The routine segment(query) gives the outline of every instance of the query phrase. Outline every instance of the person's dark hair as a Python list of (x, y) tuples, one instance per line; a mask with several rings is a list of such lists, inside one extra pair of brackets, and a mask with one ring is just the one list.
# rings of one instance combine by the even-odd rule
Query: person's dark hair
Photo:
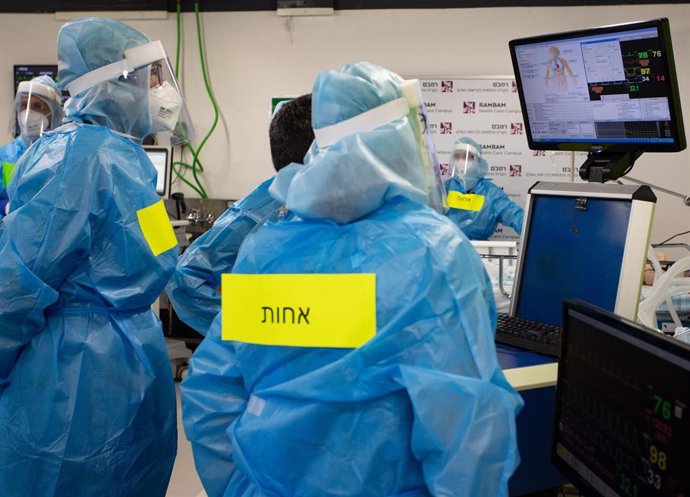
[(272, 159), (275, 170), (277, 171), (293, 162), (302, 163), (305, 156), (314, 139), (314, 135), (311, 123), (311, 94), (305, 94), (285, 103), (273, 117), (269, 129), (269, 136)]

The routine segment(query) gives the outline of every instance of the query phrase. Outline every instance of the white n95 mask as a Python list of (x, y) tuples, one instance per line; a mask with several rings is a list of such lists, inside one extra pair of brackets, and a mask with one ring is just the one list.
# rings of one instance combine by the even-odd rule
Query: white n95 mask
[(20, 130), (21, 135), (29, 139), (39, 138), (44, 131), (48, 129), (50, 122), (48, 116), (29, 108), (28, 110), (19, 111), (17, 114), (17, 120)]
[(151, 118), (152, 132), (172, 131), (174, 130), (183, 106), (183, 99), (177, 90), (169, 83), (169, 82), (165, 81), (161, 84), (153, 87), (149, 90), (149, 110)]

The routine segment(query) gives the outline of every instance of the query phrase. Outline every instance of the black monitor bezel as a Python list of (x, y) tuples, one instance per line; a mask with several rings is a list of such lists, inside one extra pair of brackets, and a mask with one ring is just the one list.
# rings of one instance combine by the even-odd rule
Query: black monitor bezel
[[(509, 44), (511, 57), (525, 128), (529, 148), (533, 150), (551, 150), (617, 153), (644, 152), (677, 152), (686, 149), (686, 142), (679, 89), (672, 45), (669, 21), (666, 17), (653, 20), (620, 24), (523, 38), (511, 40)], [(675, 142), (670, 144), (666, 143), (649, 143), (607, 142), (585, 143), (562, 142), (537, 142), (533, 140), (518, 65), (516, 48), (521, 46), (530, 44), (560, 41), (588, 36), (594, 36), (625, 31), (632, 31), (653, 27), (658, 29), (660, 42), (667, 56), (670, 91), (669, 102), (671, 121), (674, 125)]]
[[(57, 64), (14, 64), (13, 69), (14, 93), (16, 93), (18, 86), (20, 82), (17, 78), (19, 68), (33, 68), (35, 69), (34, 73), (47, 72), (49, 71), (44, 71), (38, 70), (38, 68), (45, 69), (50, 67), (52, 73), (51, 77), (56, 80), (58, 72), (58, 68)], [(34, 74), (35, 78), (38, 74)]]
[[(563, 327), (561, 335), (559, 363), (567, 361), (568, 349), (567, 345), (569, 326), (568, 318), (571, 310), (598, 321), (605, 325), (626, 333), (661, 351), (675, 355), (690, 363), (690, 345), (647, 328), (639, 324), (593, 305), (577, 299), (566, 299), (563, 305)], [(596, 490), (585, 482), (581, 480), (581, 476), (557, 455), (557, 442), (558, 424), (561, 417), (561, 404), (558, 397), (558, 393), (563, 387), (563, 369), (559, 367), (556, 389), (555, 408), (552, 443), (551, 448), (551, 460), (553, 464), (569, 481), (574, 483), (580, 492), (587, 497), (600, 495)]]

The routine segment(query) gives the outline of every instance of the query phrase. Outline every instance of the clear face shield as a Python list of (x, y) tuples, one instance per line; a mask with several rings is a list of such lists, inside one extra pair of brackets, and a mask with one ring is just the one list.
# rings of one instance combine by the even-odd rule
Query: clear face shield
[(461, 143), (456, 145), (451, 158), (450, 171), (451, 177), (455, 177), (463, 182), (466, 190), (471, 189), (476, 183), (477, 178), (473, 177), (473, 172), (476, 168), (475, 166), (480, 156), (480, 151), (476, 149), (473, 145), (465, 143)]
[[(150, 133), (171, 131), (171, 142), (173, 146), (183, 145), (192, 141), (195, 137), (194, 129), (179, 86), (164, 48), (160, 40), (152, 42), (133, 48), (124, 51), (122, 60), (95, 70), (81, 76), (69, 84), (67, 88), (71, 95), (76, 95), (100, 83), (113, 79), (119, 79), (124, 80), (148, 77), (148, 103), (151, 126)], [(149, 69), (144, 76), (141, 70), (145, 68)]]
[(447, 200), (441, 175), (440, 164), (438, 160), (432, 135), (428, 125), (428, 120), (421, 94), (421, 90), (418, 80), (405, 80), (401, 86), (403, 96), (408, 104), (408, 119), (413, 129), (416, 140), (419, 157), (422, 164), (430, 206), (439, 212), (444, 213), (448, 210)]
[[(402, 97), (388, 102), (342, 122), (319, 129), (314, 129), (315, 142), (319, 150), (323, 150), (347, 136), (359, 132), (371, 131), (382, 125), (406, 117), (412, 129), (415, 142), (418, 162), (422, 170), (410, 171), (412, 177), (407, 177), (416, 187), (426, 190), (428, 205), (441, 213), (445, 213), (448, 209), (447, 200), (443, 183), (441, 179), (439, 162), (437, 158), (433, 140), (427, 125), (427, 119), (421, 96), (421, 91), (417, 80), (409, 80), (401, 83)], [(305, 163), (309, 163), (310, 157), (314, 153), (313, 145), (305, 158)]]
[(21, 135), (30, 141), (34, 141), (47, 131), (55, 127), (53, 120), (59, 112), (60, 102), (60, 95), (52, 88), (44, 84), (32, 81), (24, 81), (19, 84), (10, 118), (9, 132), (14, 136)]

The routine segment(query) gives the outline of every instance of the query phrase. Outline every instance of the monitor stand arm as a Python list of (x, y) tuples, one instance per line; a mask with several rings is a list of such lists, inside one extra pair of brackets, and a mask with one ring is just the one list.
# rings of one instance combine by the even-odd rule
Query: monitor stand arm
[(605, 181), (617, 179), (627, 173), (643, 152), (640, 151), (625, 153), (589, 153), (587, 159), (579, 170), (579, 174), (582, 179), (589, 182), (595, 182), (604, 183)]

